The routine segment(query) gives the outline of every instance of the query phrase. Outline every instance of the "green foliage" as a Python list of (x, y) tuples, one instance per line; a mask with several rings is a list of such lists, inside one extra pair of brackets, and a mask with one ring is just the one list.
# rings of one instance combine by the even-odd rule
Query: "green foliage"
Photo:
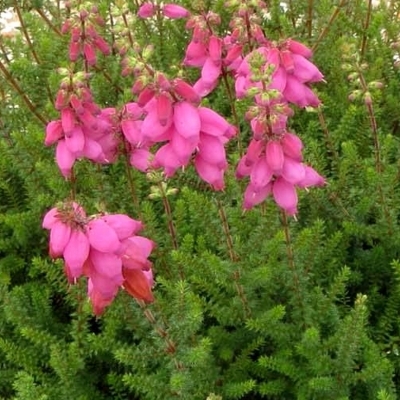
[[(23, 1), (19, 6), (28, 34), (33, 40), (38, 63), (22, 32), (13, 39), (1, 39), (0, 62), (9, 73), (0, 75), (0, 336), (0, 398), (17, 400), (166, 399), (202, 400), (207, 399), (393, 400), (400, 391), (400, 213), (399, 170), (400, 73), (394, 61), (398, 54), (398, 20), (394, 17), (396, 4), (378, 7), (372, 14), (366, 30), (367, 2), (352, 0), (340, 3), (339, 9), (329, 0), (288, 2), (288, 9), (276, 0), (268, 2), (270, 14), (261, 19), (268, 38), (290, 37), (316, 47), (313, 59), (324, 73), (326, 82), (316, 86), (324, 105), (316, 111), (297, 110), (291, 124), (304, 142), (306, 159), (328, 179), (327, 187), (300, 192), (298, 220), (285, 220), (271, 200), (245, 213), (241, 207), (244, 184), (234, 179), (234, 165), (239, 158), (236, 142), (229, 147), (230, 168), (224, 193), (214, 193), (196, 177), (192, 166), (167, 182), (167, 189), (179, 189), (168, 197), (178, 246), (170, 235), (171, 216), (166, 214), (162, 197), (149, 198), (154, 184), (142, 174), (131, 170), (137, 204), (133, 198), (123, 156), (113, 165), (97, 166), (83, 159), (76, 164), (76, 197), (91, 214), (102, 211), (126, 213), (145, 222), (144, 234), (158, 244), (153, 256), (156, 281), (154, 304), (138, 304), (123, 291), (101, 318), (94, 318), (87, 299), (84, 278), (74, 286), (67, 283), (60, 260), (50, 261), (47, 252), (48, 234), (41, 229), (42, 215), (58, 202), (68, 198), (73, 184), (62, 179), (54, 162), (54, 149), (43, 148), (44, 122), (56, 118), (53, 103), (61, 79), (55, 69), (68, 66), (67, 55), (68, 37), (56, 35), (67, 12), (48, 1)], [(189, 35), (182, 22), (163, 19), (145, 20), (134, 18), (127, 22), (135, 40), (142, 45), (155, 44), (150, 63), (174, 78), (178, 72), (195, 81), (198, 70), (181, 70), (181, 62)], [(97, 103), (104, 107), (119, 106), (131, 100), (132, 78), (121, 78), (120, 56), (103, 57), (90, 82)], [(373, 132), (370, 114), (361, 97), (350, 104), (348, 97), (358, 84), (347, 79), (359, 60), (365, 63), (361, 73), (366, 82), (383, 82), (384, 90), (371, 90), (377, 130)], [(229, 29), (230, 9), (221, 1), (183, 2), (190, 10), (211, 8), (222, 15), (221, 34)], [(235, 122), (223, 84), (203, 102)], [(137, 2), (97, 1), (100, 12), (108, 20), (103, 35), (111, 42), (109, 11), (114, 7), (127, 7), (128, 15), (137, 11)], [(242, 115), (248, 103), (236, 101), (243, 144), (247, 145), (249, 128)], [(16, 5), (12, 2), (0, 2), (0, 10)], [(364, 36), (367, 50), (360, 54)], [(303, 19), (312, 16), (311, 24)]]

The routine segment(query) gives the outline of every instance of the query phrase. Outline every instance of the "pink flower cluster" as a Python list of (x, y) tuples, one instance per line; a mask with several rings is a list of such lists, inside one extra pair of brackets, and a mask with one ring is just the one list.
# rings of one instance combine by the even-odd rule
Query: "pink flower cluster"
[(235, 70), (242, 59), (242, 50), (243, 46), (239, 43), (232, 41), (229, 35), (222, 39), (218, 37), (210, 31), (210, 26), (219, 24), (221, 19), (215, 14), (211, 12), (204, 15), (192, 17), (186, 24), (186, 28), (193, 30), (191, 40), (187, 47), (184, 60), (184, 65), (201, 68), (201, 75), (193, 87), (200, 96), (204, 97), (213, 91), (217, 85), (224, 67), (228, 70)]
[(45, 215), (42, 226), (50, 230), (49, 253), (52, 258), (64, 258), (65, 273), (71, 283), (83, 275), (88, 278), (88, 292), (95, 314), (100, 315), (113, 300), (118, 292), (119, 287), (123, 287), (132, 297), (149, 302), (154, 301), (151, 289), (153, 285), (152, 265), (148, 258), (155, 245), (152, 241), (137, 234), (143, 227), (141, 222), (122, 214), (110, 214), (87, 217), (83, 208), (76, 203), (66, 204), (61, 207), (53, 208)]
[(95, 27), (103, 27), (105, 23), (101, 16), (99, 14), (96, 6), (92, 6), (89, 10), (82, 8), (77, 12), (72, 12), (70, 18), (66, 20), (62, 27), (62, 33), (70, 33), (71, 35), (69, 47), (69, 57), (71, 61), (77, 61), (81, 55), (90, 66), (95, 65), (97, 61), (96, 50), (100, 51), (103, 55), (109, 55), (111, 51), (109, 45), (97, 31)]
[(189, 11), (183, 7), (176, 4), (167, 4), (159, 6), (153, 2), (145, 2), (140, 6), (137, 14), (139, 17), (144, 19), (152, 17), (157, 13), (157, 10), (160, 10), (163, 16), (173, 19), (187, 18), (189, 15)]
[[(199, 97), (191, 86), (181, 79), (176, 79), (170, 82), (166, 79), (159, 79), (157, 84), (147, 86), (140, 91), (137, 103), (127, 104), (122, 115), (121, 129), (126, 139), (131, 145), (130, 164), (142, 171), (161, 168), (167, 177), (172, 177), (179, 168), (187, 166), (195, 153), (194, 164), (199, 176), (216, 190), (224, 189), (224, 173), (228, 166), (224, 145), (231, 138), (236, 134), (236, 129), (217, 113), (209, 108), (198, 106)], [(150, 147), (158, 143), (162, 144), (153, 156), (150, 152)]]
[[(253, 95), (255, 104), (245, 116), (249, 119), (253, 135), (246, 153), (240, 160), (236, 173), (237, 178), (250, 176), (250, 182), (245, 192), (243, 208), (249, 209), (265, 200), (271, 193), (276, 203), (289, 215), (297, 214), (297, 188), (305, 188), (325, 185), (325, 180), (314, 169), (303, 163), (302, 149), (303, 145), (301, 139), (287, 129), (288, 118), (293, 115), (293, 110), (289, 107), (289, 103), (293, 103), (299, 106), (318, 106), (319, 100), (306, 84), (323, 79), (322, 75), (316, 67), (304, 57), (310, 57), (311, 53), (309, 49), (297, 42), (290, 40), (284, 43), (285, 50), (279, 50), (275, 47), (261, 47), (254, 51), (244, 58), (237, 71), (236, 90), (238, 97)], [(272, 65), (271, 75), (267, 72)]]
[(292, 215), (297, 214), (297, 206), (298, 200), (296, 188), (306, 188), (312, 186), (320, 186), (324, 185), (325, 181), (313, 168), (302, 163), (302, 142), (299, 137), (291, 133), (286, 133), (269, 138), (266, 137), (259, 140), (252, 139), (246, 154), (240, 160), (236, 173), (237, 178), (241, 178), (246, 176), (250, 176), (250, 182), (245, 191), (243, 208), (249, 209), (263, 201), (272, 193), (276, 202), (287, 214)]
[(261, 74), (269, 74), (271, 81), (267, 89), (277, 89), (281, 95), (283, 100), (297, 105), (301, 107), (311, 106), (316, 107), (320, 104), (319, 100), (307, 84), (322, 81), (324, 77), (317, 67), (308, 60), (312, 55), (311, 50), (299, 42), (289, 39), (277, 46), (273, 45), (272, 43), (268, 46), (260, 47), (247, 55), (240, 64), (236, 72), (236, 81), (235, 85), (237, 98), (242, 98), (246, 96), (250, 88), (256, 87), (262, 90), (263, 84), (261, 80), (256, 81), (252, 78), (254, 74), (252, 70), (252, 60), (259, 55), (265, 60), (257, 72)]
[[(240, 160), (236, 174), (237, 178), (250, 177), (250, 182), (245, 193), (244, 208), (249, 209), (265, 200), (268, 195), (272, 194), (277, 204), (292, 216), (297, 212), (297, 188), (323, 185), (325, 181), (316, 171), (302, 162), (302, 141), (287, 129), (288, 118), (293, 115), (293, 111), (289, 106), (290, 102), (300, 107), (312, 106), (316, 107), (321, 103), (308, 85), (323, 80), (323, 76), (316, 66), (309, 61), (312, 51), (297, 41), (289, 39), (277, 44), (267, 39), (257, 21), (256, 11), (266, 5), (261, 1), (252, 5), (242, 2), (235, 17), (231, 21), (231, 33), (223, 38), (216, 37), (212, 27), (220, 23), (219, 17), (212, 13), (191, 17), (187, 23), (185, 28), (193, 30), (192, 38), (186, 50), (184, 64), (201, 68), (201, 76), (193, 87), (200, 96), (208, 95), (216, 86), (221, 75), (231, 74), (235, 80), (236, 97), (240, 99), (246, 97), (253, 98), (255, 104), (249, 110), (246, 116), (250, 123), (253, 135), (246, 153)], [(247, 54), (242, 54), (245, 48), (256, 48)]]
[(86, 83), (86, 79), (85, 74), (79, 73), (74, 76), (65, 78), (57, 95), (55, 105), (56, 109), (60, 111), (61, 119), (52, 121), (46, 127), (45, 145), (49, 146), (57, 142), (56, 153), (56, 161), (63, 176), (67, 177), (70, 175), (72, 167), (76, 159), (85, 157), (95, 162), (102, 163), (109, 163), (115, 160), (117, 152), (117, 141), (112, 131), (112, 126), (109, 116), (109, 110), (102, 110), (94, 103), (91, 92)]

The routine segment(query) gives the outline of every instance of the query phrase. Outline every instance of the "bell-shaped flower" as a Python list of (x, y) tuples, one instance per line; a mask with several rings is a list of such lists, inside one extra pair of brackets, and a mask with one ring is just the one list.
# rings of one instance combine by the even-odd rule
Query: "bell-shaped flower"
[(266, 161), (265, 157), (261, 157), (253, 164), (250, 175), (250, 181), (253, 187), (257, 189), (260, 189), (264, 187), (272, 180), (273, 172)]
[(265, 186), (260, 188), (256, 187), (250, 183), (247, 187), (245, 191), (244, 196), (243, 209), (248, 210), (261, 203), (271, 194), (272, 189), (272, 185), (273, 184), (269, 183)]
[(232, 138), (236, 134), (236, 130), (234, 126), (230, 124), (220, 115), (216, 112), (209, 108), (205, 107), (198, 107), (198, 113), (200, 118), (201, 126), (201, 132), (206, 133), (204, 134), (220, 137), (224, 136), (228, 139)]
[(214, 165), (220, 169), (227, 169), (227, 164), (226, 155), (224, 146), (219, 138), (214, 136), (201, 133), (200, 137), (200, 141), (198, 145), (198, 150), (199, 154), (203, 160), (209, 163)]
[(273, 183), (272, 192), (275, 200), (278, 205), (289, 215), (293, 215), (297, 213), (297, 207), (298, 199), (296, 189), (294, 185), (286, 181), (283, 177), (278, 177)]
[(56, 149), (56, 161), (59, 168), (61, 172), (64, 177), (69, 177), (71, 173), (72, 167), (76, 159), (75, 155), (69, 150), (66, 144), (65, 139), (61, 139), (60, 141), (59, 139)]
[(305, 170), (304, 166), (301, 162), (294, 160), (289, 157), (285, 157), (282, 170), (281, 175), (286, 181), (295, 185), (296, 185), (300, 182), (305, 178)]
[(49, 146), (55, 143), (64, 136), (62, 125), (60, 120), (54, 120), (56, 121), (51, 121), (47, 124), (46, 128), (45, 145)]
[(52, 225), (50, 233), (49, 251), (51, 258), (56, 258), (62, 256), (63, 253), (70, 239), (71, 233), (71, 227), (59, 220)]
[(75, 279), (80, 277), (82, 274), (83, 266), (88, 257), (90, 248), (89, 242), (87, 237), (85, 233), (79, 230), (72, 230), (71, 233), (70, 238), (63, 252), (63, 256), (68, 277)]
[(169, 18), (174, 19), (187, 18), (189, 15), (189, 11), (183, 7), (176, 4), (166, 4), (162, 7), (162, 11), (163, 15)]
[(152, 17), (155, 13), (156, 11), (156, 9), (153, 3), (149, 2), (145, 2), (147, 3), (142, 4), (139, 9), (137, 14), (140, 18), (144, 19)]
[(214, 190), (223, 190), (225, 186), (224, 181), (224, 169), (222, 169), (217, 166), (206, 161), (199, 155), (196, 155), (194, 163), (196, 170), (201, 178), (212, 186)]
[(321, 186), (325, 185), (326, 182), (324, 178), (315, 171), (312, 167), (305, 165), (304, 166), (305, 174), (303, 179), (299, 182), (296, 185), (302, 188), (307, 188), (313, 186)]
[(283, 166), (284, 159), (284, 155), (281, 143), (275, 140), (272, 140), (267, 142), (266, 148), (266, 152), (265, 154), (267, 163), (270, 169), (276, 174), (280, 174), (281, 171)]
[(285, 133), (281, 139), (281, 143), (284, 154), (290, 157), (295, 160), (300, 161), (302, 161), (302, 154), (303, 144), (301, 140), (297, 135), (290, 133)]
[(153, 157), (152, 153), (147, 149), (145, 148), (136, 148), (131, 151), (130, 156), (130, 165), (142, 172), (147, 172), (147, 171), (151, 165), (151, 161)]
[(124, 280), (123, 285), (124, 289), (133, 297), (139, 300), (142, 300), (149, 303), (154, 301), (154, 297), (151, 290), (152, 281), (145, 272), (139, 269), (131, 269), (123, 268), (123, 274)]
[(117, 235), (118, 239), (122, 241), (123, 240), (139, 232), (143, 227), (142, 221), (135, 220), (126, 215), (122, 214), (107, 214), (100, 218), (102, 220), (106, 222), (108, 226), (109, 226), (114, 230)]
[(184, 138), (194, 140), (198, 140), (201, 126), (201, 122), (198, 109), (190, 103), (186, 101), (182, 101), (174, 105), (174, 115), (173, 120), (176, 131)]
[(121, 245), (120, 241), (116, 232), (107, 222), (102, 219), (94, 219), (87, 224), (87, 233), (90, 245), (95, 249), (102, 252), (107, 253), (113, 253), (118, 251)]
[(99, 316), (103, 313), (105, 308), (111, 304), (115, 297), (118, 291), (118, 286), (112, 286), (113, 292), (106, 295), (101, 292), (95, 285), (92, 278), (88, 278), (88, 297), (90, 298), (94, 314), (97, 316)]
[(184, 61), (183, 60), (184, 65), (196, 67), (202, 67), (204, 64), (208, 56), (207, 47), (203, 42), (197, 41), (192, 41), (187, 45)]

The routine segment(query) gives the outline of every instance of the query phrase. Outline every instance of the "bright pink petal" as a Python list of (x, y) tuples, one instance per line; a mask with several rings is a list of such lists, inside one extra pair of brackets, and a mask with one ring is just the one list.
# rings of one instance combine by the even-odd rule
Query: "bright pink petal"
[(310, 58), (312, 55), (312, 51), (307, 47), (301, 43), (291, 39), (289, 39), (288, 44), (288, 46), (289, 50), (296, 54), (300, 55), (306, 58)]
[(135, 246), (135, 249), (140, 249), (140, 253), (143, 257), (147, 258), (155, 247), (155, 243), (151, 240), (141, 236), (132, 236), (125, 242), (128, 246), (131, 245)]
[(305, 170), (304, 166), (301, 162), (294, 160), (289, 157), (285, 157), (282, 170), (282, 176), (286, 181), (295, 185), (302, 181), (305, 177)]
[(137, 14), (140, 18), (145, 19), (151, 17), (155, 14), (155, 10), (156, 11), (154, 6), (151, 2), (147, 2), (147, 3), (142, 4), (139, 9)]
[(225, 149), (222, 143), (218, 137), (213, 136), (202, 133), (200, 136), (200, 141), (198, 146), (199, 150), (199, 154), (202, 159), (207, 162), (214, 165), (220, 169), (227, 169), (227, 163)]
[(222, 63), (220, 61), (218, 62), (213, 61), (210, 56), (209, 58), (207, 58), (202, 68), (201, 75), (201, 77), (204, 83), (209, 85), (213, 85), (218, 79), (221, 73), (221, 67)]
[(172, 100), (170, 96), (165, 93), (161, 93), (156, 99), (157, 105), (157, 113), (160, 124), (163, 126), (167, 125), (170, 120), (171, 120), (172, 116), (173, 109), (172, 104)]
[(216, 166), (207, 162), (201, 157), (197, 155), (194, 162), (195, 167), (199, 175), (203, 180), (212, 185), (215, 190), (223, 190), (225, 186), (224, 181), (224, 169), (219, 168)]
[(218, 84), (218, 80), (217, 80), (210, 82), (206, 82), (202, 79), (204, 78), (200, 78), (194, 83), (193, 88), (196, 93), (199, 97), (205, 97), (213, 91)]
[(316, 107), (320, 104), (318, 97), (313, 93), (311, 89), (292, 76), (288, 75), (287, 78), (287, 83), (283, 93), (284, 96), (287, 101), (295, 104), (301, 107), (311, 106)]
[(57, 208), (53, 208), (47, 212), (43, 218), (42, 227), (46, 229), (51, 229), (52, 227), (55, 223), (60, 221), (58, 217), (57, 219), (58, 211), (58, 209)]
[(52, 258), (60, 257), (63, 253), (66, 246), (67, 245), (71, 235), (71, 227), (65, 224), (60, 221), (56, 221), (52, 226), (50, 233), (49, 248), (50, 246), (50, 254)]
[(135, 220), (123, 214), (109, 214), (100, 218), (104, 221), (115, 231), (117, 235), (119, 240), (123, 240), (135, 234), (140, 231), (143, 227), (142, 221)]
[(185, 18), (189, 16), (189, 11), (183, 7), (176, 4), (167, 4), (162, 7), (162, 13), (167, 17), (173, 19)]
[(193, 153), (198, 143), (197, 138), (185, 138), (175, 131), (171, 138), (170, 143), (172, 147), (174, 152), (178, 158), (181, 165), (186, 165), (188, 164)]
[(169, 177), (173, 176), (177, 169), (182, 166), (182, 164), (177, 155), (174, 151), (172, 145), (169, 143), (160, 148), (156, 153), (152, 165), (154, 168), (158, 168), (163, 167), (165, 175)]
[(102, 148), (98, 142), (86, 136), (85, 140), (85, 144), (82, 153), (83, 156), (93, 161), (100, 162), (104, 160), (105, 156), (103, 152)]
[(175, 128), (180, 135), (185, 138), (190, 138), (193, 140), (198, 139), (199, 136), (201, 123), (198, 109), (188, 102), (182, 101), (174, 105), (174, 116), (173, 120), (174, 122)]
[(61, 110), (61, 121), (63, 130), (65, 135), (67, 136), (71, 134), (75, 125), (75, 114), (73, 110), (68, 107)]
[(305, 173), (305, 175), (302, 181), (297, 184), (300, 188), (305, 188), (313, 186), (321, 186), (325, 185), (326, 182), (324, 178), (316, 172), (313, 168), (306, 165), (304, 165)]
[(118, 251), (121, 245), (120, 241), (114, 229), (101, 219), (96, 219), (89, 222), (87, 226), (87, 233), (89, 240), (90, 245), (95, 249), (102, 252), (109, 253), (113, 253)]
[(293, 54), (294, 70), (294, 75), (299, 81), (304, 82), (317, 82), (323, 80), (323, 75), (315, 65), (305, 58), (300, 55)]
[(277, 141), (271, 140), (273, 141), (268, 141), (267, 145), (266, 146), (266, 160), (268, 165), (274, 173), (278, 174), (281, 172), (283, 165), (284, 159), (284, 155), (281, 144)]
[(244, 98), (246, 96), (248, 87), (248, 81), (246, 77), (244, 76), (238, 76), (235, 81), (235, 93), (237, 98), (240, 99)]
[(273, 174), (273, 172), (268, 165), (267, 161), (264, 157), (260, 157), (257, 161), (252, 167), (250, 175), (250, 181), (252, 185), (255, 189), (259, 190), (267, 185), (271, 181)]
[(160, 123), (156, 108), (155, 108), (150, 112), (148, 114), (141, 125), (142, 133), (143, 137), (153, 142), (159, 142), (164, 133), (169, 129), (172, 123), (172, 118), (164, 125)]
[(56, 161), (59, 168), (61, 172), (64, 177), (68, 177), (70, 175), (72, 167), (75, 161), (75, 157), (69, 150), (66, 145), (65, 140), (66, 139), (61, 139), (58, 143), (56, 149)]
[(272, 75), (271, 81), (272, 79), (272, 81), (268, 88), (271, 89), (275, 89), (282, 93), (284, 90), (287, 84), (287, 73), (284, 68), (280, 67), (278, 67)]
[(70, 135), (65, 137), (65, 142), (68, 149), (71, 153), (75, 154), (80, 152), (84, 149), (85, 141), (84, 135), (82, 130), (80, 126), (75, 126), (73, 130)]
[(175, 92), (185, 100), (192, 103), (199, 103), (200, 101), (200, 97), (191, 85), (181, 79), (175, 79), (174, 82), (174, 88)]
[(249, 176), (252, 170), (253, 165), (246, 165), (246, 156), (243, 156), (240, 160), (237, 167), (235, 176), (236, 176), (237, 179), (241, 179), (246, 176)]
[(185, 54), (184, 64), (189, 66), (198, 67), (202, 67), (204, 64), (207, 58), (207, 51), (205, 45), (201, 42), (199, 42), (191, 41), (188, 46), (186, 50), (186, 56)]
[(302, 154), (303, 144), (301, 140), (297, 135), (290, 133), (285, 133), (281, 139), (281, 143), (284, 154), (294, 159), (294, 160), (301, 161), (302, 159)]
[(215, 63), (217, 63), (221, 61), (222, 51), (222, 40), (214, 35), (212, 35), (209, 40), (209, 53), (211, 60)]
[(232, 125), (227, 122), (221, 115), (209, 108), (205, 107), (199, 107), (198, 112), (200, 117), (201, 125), (201, 132), (206, 133), (206, 134), (219, 137), (224, 136), (229, 132), (232, 127)]
[(81, 276), (82, 272), (83, 266), (89, 254), (89, 250), (90, 248), (88, 239), (86, 235), (82, 231), (72, 230), (70, 238), (64, 250), (63, 255), (65, 261), (68, 267), (70, 274), (72, 278), (77, 278)]
[(292, 215), (297, 214), (297, 207), (298, 199), (296, 190), (294, 185), (288, 182), (284, 178), (280, 177), (274, 181), (272, 189), (274, 198), (276, 202), (281, 208), (285, 210), (287, 214)]
[(271, 192), (271, 188), (272, 184), (270, 183), (265, 186), (266, 187), (258, 188), (255, 187), (251, 184), (249, 184), (246, 189), (244, 194), (244, 198), (243, 207), (244, 209), (248, 210), (264, 201), (270, 194)]
[(252, 139), (249, 144), (246, 155), (245, 156), (245, 163), (248, 167), (249, 166), (253, 165), (259, 158), (265, 146), (262, 140), (256, 140)]
[(139, 170), (139, 171), (146, 172), (150, 166), (151, 162), (150, 160), (154, 157), (153, 156), (148, 150), (144, 149), (135, 149), (131, 152), (130, 159), (130, 164), (135, 168)]
[(120, 257), (114, 254), (101, 252), (91, 248), (90, 255), (90, 259), (96, 273), (100, 275), (105, 278), (111, 280), (113, 285), (121, 285), (123, 281), (122, 272), (122, 262)]
[(62, 125), (60, 120), (55, 120), (57, 121), (51, 121), (51, 122), (47, 124), (46, 129), (45, 146), (49, 146), (55, 143), (60, 139), (63, 137), (63, 130)]
[(107, 295), (105, 295), (100, 291), (98, 289), (95, 285), (92, 279), (88, 279), (88, 295), (91, 301), (94, 314), (100, 316), (104, 311), (105, 307), (111, 304), (114, 298), (118, 291), (118, 286), (113, 286)]
[(140, 128), (141, 124), (137, 121), (128, 119), (121, 121), (121, 128), (124, 135), (127, 140), (132, 144), (136, 145), (143, 140)]

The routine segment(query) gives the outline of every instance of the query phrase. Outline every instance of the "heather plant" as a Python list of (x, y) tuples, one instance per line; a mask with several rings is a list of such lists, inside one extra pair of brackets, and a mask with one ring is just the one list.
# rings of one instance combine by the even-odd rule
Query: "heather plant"
[(0, 398), (9, 399), (395, 399), (399, 390), (399, 190), (399, 131), (398, 9), (397, 2), (347, 1), (233, 1), (164, 3), (156, 1), (86, 1), (1, 2), (1, 11), (13, 12), (19, 27), (14, 35), (3, 35), (0, 44), (1, 131), (0, 140), (0, 332)]

